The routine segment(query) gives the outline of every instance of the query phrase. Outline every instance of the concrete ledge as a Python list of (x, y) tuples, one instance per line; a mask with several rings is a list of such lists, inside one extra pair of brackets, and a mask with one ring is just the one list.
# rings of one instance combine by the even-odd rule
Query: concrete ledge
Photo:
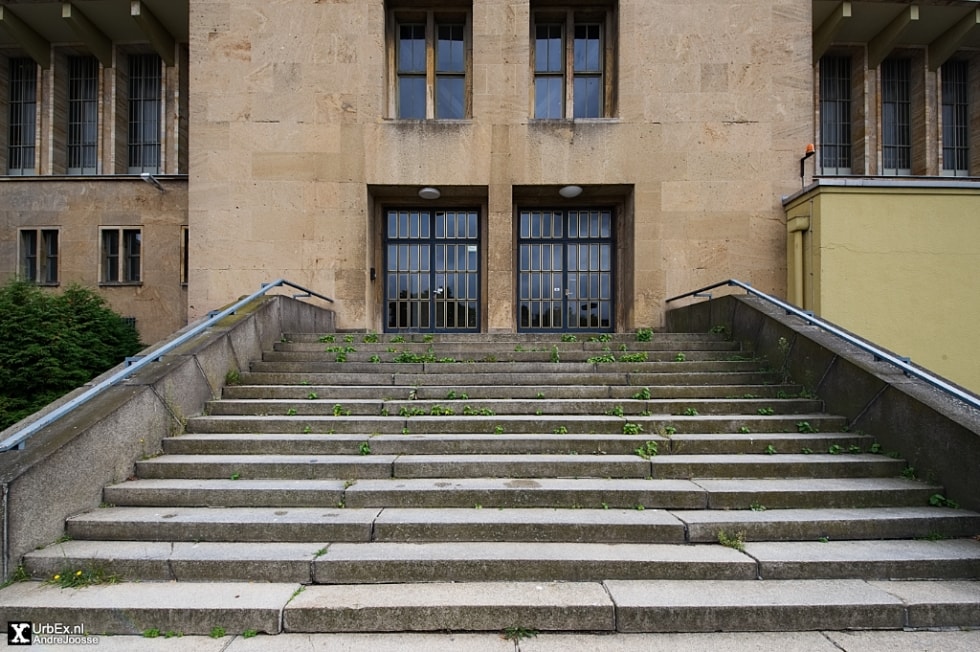
[[(332, 312), (279, 295), (261, 298), (115, 387), (93, 399), (28, 439), (25, 449), (0, 454), (0, 490), (4, 510), (0, 515), (0, 525), (3, 529), (2, 575), (5, 579), (16, 569), (22, 554), (58, 539), (64, 531), (66, 517), (96, 508), (103, 501), (103, 487), (131, 477), (136, 461), (158, 453), (163, 438), (181, 431), (188, 416), (200, 414), (206, 402), (219, 394), (229, 371), (237, 372), (280, 338), (283, 331), (317, 327), (332, 329)], [(0, 434), (7, 437), (123, 367), (119, 366)]]
[(755, 297), (730, 295), (668, 311), (666, 321), (668, 330), (702, 332), (721, 326), (747, 350), (767, 358), (777, 371), (815, 393), (824, 401), (828, 412), (845, 416), (851, 431), (860, 431), (872, 436), (888, 451), (897, 451), (920, 476), (941, 485), (945, 496), (972, 510), (980, 510), (980, 420), (980, 412), (922, 381), (909, 377), (885, 362), (876, 362), (871, 355)]

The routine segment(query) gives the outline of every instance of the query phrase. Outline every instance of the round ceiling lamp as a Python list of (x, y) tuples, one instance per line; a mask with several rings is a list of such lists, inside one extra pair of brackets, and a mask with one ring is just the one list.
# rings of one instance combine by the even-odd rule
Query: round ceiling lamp
[(561, 197), (568, 199), (572, 199), (577, 197), (581, 195), (583, 191), (582, 187), (575, 185), (567, 185), (560, 188), (558, 192)]
[(423, 199), (429, 200), (433, 200), (441, 198), (441, 193), (438, 188), (430, 187), (422, 187), (418, 192), (418, 196)]

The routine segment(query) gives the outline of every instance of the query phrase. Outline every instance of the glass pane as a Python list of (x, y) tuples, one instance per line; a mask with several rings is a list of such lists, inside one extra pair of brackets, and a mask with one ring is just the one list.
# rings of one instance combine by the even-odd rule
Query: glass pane
[(562, 43), (562, 26), (557, 24), (538, 25), (536, 29), (535, 56), (535, 72), (560, 72), (564, 70), (563, 61), (564, 57)]
[(438, 35), (436, 47), (436, 72), (463, 72), (465, 68), (464, 47), (464, 25), (440, 25), (437, 27)]
[(441, 76), (437, 78), (436, 88), (437, 95), (436, 102), (436, 119), (465, 119), (465, 104), (464, 100), (465, 86), (465, 81), (463, 77), (451, 77)]
[(601, 30), (599, 24), (575, 25), (574, 56), (574, 72), (597, 72), (601, 70), (601, 42), (600, 38)]
[(601, 77), (576, 77), (574, 81), (574, 118), (596, 118), (601, 117), (602, 96)]
[(424, 73), (426, 69), (426, 61), (425, 26), (421, 24), (402, 24), (399, 29), (398, 72), (403, 73), (407, 72)]
[(563, 77), (541, 76), (535, 78), (535, 119), (560, 119), (564, 117), (563, 112)]
[(426, 88), (425, 77), (400, 77), (398, 81), (398, 117), (405, 119), (425, 119), (426, 115), (425, 105), (426, 101)]

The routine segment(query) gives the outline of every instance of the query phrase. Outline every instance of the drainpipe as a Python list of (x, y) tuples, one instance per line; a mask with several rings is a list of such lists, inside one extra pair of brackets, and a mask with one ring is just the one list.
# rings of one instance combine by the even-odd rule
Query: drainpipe
[(792, 238), (791, 244), (793, 265), (791, 282), (792, 294), (792, 302), (805, 309), (811, 307), (806, 305), (804, 290), (804, 279), (805, 267), (803, 239), (803, 234), (810, 228), (813, 200), (810, 199), (810, 213), (789, 218), (787, 222), (787, 229)]
[(0, 487), (0, 493), (2, 493), (2, 507), (1, 505), (3, 526), (2, 537), (2, 569), (0, 569), (0, 582), (8, 580), (9, 574), (9, 511), (8, 507), (9, 503), (8, 497), (9, 493), (9, 483), (5, 482)]

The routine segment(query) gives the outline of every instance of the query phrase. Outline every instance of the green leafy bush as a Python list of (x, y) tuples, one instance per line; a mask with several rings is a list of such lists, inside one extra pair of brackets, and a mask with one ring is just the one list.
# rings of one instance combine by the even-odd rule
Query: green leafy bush
[(13, 280), (0, 287), (0, 429), (6, 428), (122, 361), (142, 348), (137, 332), (107, 306), (104, 300), (92, 290), (75, 285), (69, 285), (59, 294), (48, 292), (28, 282)]

